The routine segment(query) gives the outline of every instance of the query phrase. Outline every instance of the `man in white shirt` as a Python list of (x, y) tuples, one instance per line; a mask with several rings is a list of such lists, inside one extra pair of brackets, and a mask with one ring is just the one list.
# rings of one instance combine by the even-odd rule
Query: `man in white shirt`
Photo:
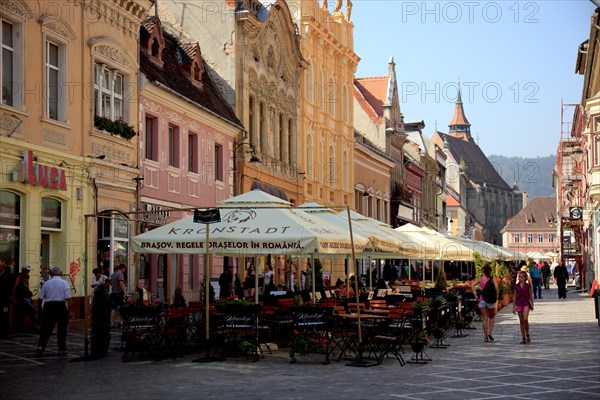
[(62, 270), (61, 266), (53, 266), (49, 271), (52, 276), (41, 288), (39, 294), (40, 301), (44, 300), (42, 318), (42, 323), (37, 348), (36, 355), (40, 357), (44, 353), (46, 346), (55, 326), (57, 326), (57, 342), (59, 349), (58, 354), (62, 355), (66, 354), (66, 340), (69, 315), (68, 306), (70, 302), (71, 294), (71, 289), (69, 283), (61, 278)]

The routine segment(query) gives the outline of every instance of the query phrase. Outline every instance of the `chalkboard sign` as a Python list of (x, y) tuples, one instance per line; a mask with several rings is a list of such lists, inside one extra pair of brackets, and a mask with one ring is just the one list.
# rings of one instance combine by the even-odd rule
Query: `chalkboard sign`
[(157, 324), (156, 321), (156, 317), (151, 315), (140, 315), (138, 316), (130, 316), (125, 322), (125, 329), (136, 330), (150, 330), (156, 328)]
[(255, 314), (242, 315), (244, 314), (231, 314), (229, 315), (225, 315), (223, 319), (223, 327), (227, 328), (250, 329), (255, 327)]
[(131, 308), (122, 308), (120, 312), (123, 319), (125, 330), (153, 330), (157, 328), (158, 324), (158, 317), (161, 310), (157, 308), (147, 307), (135, 307)]
[(305, 307), (292, 308), (294, 320), (294, 326), (297, 328), (311, 328), (324, 330), (328, 329), (330, 324), (333, 308), (329, 307), (318, 307), (313, 308)]

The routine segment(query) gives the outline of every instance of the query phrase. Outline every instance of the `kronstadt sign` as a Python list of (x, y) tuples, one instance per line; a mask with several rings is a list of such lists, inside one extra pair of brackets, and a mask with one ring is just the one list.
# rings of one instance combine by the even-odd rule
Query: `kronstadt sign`
[(66, 178), (65, 173), (62, 169), (52, 166), (48, 166), (37, 163), (31, 150), (24, 150), (24, 159), (20, 165), (20, 174), (21, 182), (28, 183), (32, 185), (50, 188), (63, 191), (67, 190)]

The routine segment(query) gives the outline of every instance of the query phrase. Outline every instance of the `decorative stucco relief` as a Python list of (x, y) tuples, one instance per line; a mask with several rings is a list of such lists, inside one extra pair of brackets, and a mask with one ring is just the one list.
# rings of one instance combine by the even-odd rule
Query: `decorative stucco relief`
[(98, 54), (105, 57), (129, 70), (133, 69), (133, 65), (132, 65), (127, 57), (118, 49), (109, 45), (98, 45), (94, 47), (93, 51)]
[(4, 16), (8, 16), (17, 20), (20, 22), (25, 22), (27, 18), (33, 17), (33, 13), (28, 9), (27, 5), (23, 3), (10, 0), (2, 0), (0, 3), (0, 14)]
[(123, 151), (119, 149), (113, 144), (103, 144), (95, 142), (92, 142), (92, 153), (96, 155), (105, 155), (110, 159), (116, 161), (125, 163), (129, 163), (129, 157), (130, 153), (127, 151)]
[(23, 127), (23, 121), (19, 119), (9, 115), (4, 114), (0, 116), (0, 129), (2, 129), (3, 133), (12, 137), (23, 137), (24, 128)]
[(43, 143), (51, 143), (60, 145), (61, 147), (65, 147), (67, 143), (67, 138), (66, 134), (52, 130), (47, 128), (42, 128), (42, 139)]
[(143, 98), (142, 103), (145, 110), (145, 111), (149, 111), (149, 112), (154, 114), (158, 114), (162, 112), (162, 106), (152, 101)]

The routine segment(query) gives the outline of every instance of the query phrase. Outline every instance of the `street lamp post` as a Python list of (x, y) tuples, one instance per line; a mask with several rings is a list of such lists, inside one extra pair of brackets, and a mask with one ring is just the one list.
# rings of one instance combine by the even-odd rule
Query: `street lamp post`
[(237, 153), (238, 149), (244, 145), (250, 146), (251, 150), (245, 150), (243, 154), (244, 155), (247, 153), (251, 153), (252, 155), (249, 161), (250, 164), (258, 164), (262, 161), (256, 156), (256, 149), (254, 145), (248, 142), (244, 142), (245, 138), (244, 138), (239, 143), (234, 143), (233, 156), (233, 166), (232, 170), (234, 179), (234, 195), (241, 194), (242, 190), (242, 178), (241, 174), (238, 178), (237, 157)]

